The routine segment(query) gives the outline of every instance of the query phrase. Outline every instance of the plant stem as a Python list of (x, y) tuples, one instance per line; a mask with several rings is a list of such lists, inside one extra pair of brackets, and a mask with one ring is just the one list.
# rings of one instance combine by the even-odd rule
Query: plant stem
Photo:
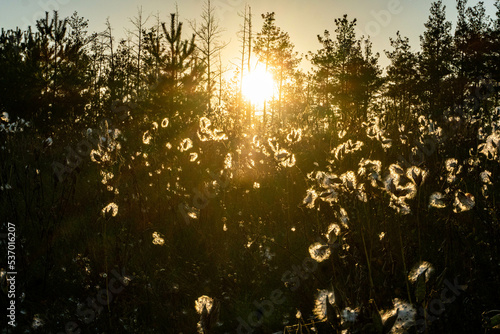
[(404, 274), (406, 286), (408, 297), (410, 304), (412, 303), (411, 295), (408, 281), (407, 272), (406, 262), (405, 258), (403, 242), (402, 238), (401, 227), (399, 223), (398, 222), (398, 227), (399, 237), (401, 249), (402, 258), (403, 262)]
[(369, 273), (370, 288), (370, 294), (372, 293), (374, 286), (372, 276), (371, 266), (370, 259), (368, 255), (365, 239), (364, 234), (364, 228), (362, 228), (361, 232), (364, 250), (367, 262), (368, 269)]
[(107, 255), (106, 248), (107, 250), (106, 243), (106, 232), (107, 218), (104, 223), (104, 236), (103, 234), (104, 239), (103, 246), (104, 246), (105, 262), (105, 270), (106, 276), (105, 280), (106, 282), (106, 286), (107, 304), (108, 312), (110, 312), (110, 301), (109, 297), (108, 278), (108, 268)]

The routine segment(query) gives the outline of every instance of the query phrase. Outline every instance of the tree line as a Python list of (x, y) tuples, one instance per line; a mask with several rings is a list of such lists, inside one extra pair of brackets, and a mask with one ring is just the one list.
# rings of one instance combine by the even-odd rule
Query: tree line
[[(55, 12), (38, 21), (35, 28), (3, 30), (0, 36), (0, 61), (3, 69), (0, 80), (2, 98), (0, 109), (10, 115), (32, 121), (50, 131), (52, 124), (57, 128), (61, 122), (72, 123), (77, 119), (93, 119), (108, 112), (112, 103), (140, 102), (143, 113), (168, 115), (177, 111), (184, 117), (219, 114), (224, 111), (233, 117), (242, 114), (252, 114), (244, 110), (252, 107), (243, 103), (240, 89), (242, 77), (227, 81), (222, 78), (219, 54), (225, 45), (220, 41), (221, 31), (214, 9), (208, 0), (199, 24), (191, 22), (195, 34), (186, 37), (177, 13), (172, 15), (166, 24), (157, 15), (155, 24), (149, 24), (141, 11), (132, 21), (133, 27), (127, 38), (116, 42), (109, 20), (105, 32), (88, 33), (88, 21), (74, 13), (71, 17), (63, 19)], [(236, 71), (243, 76), (252, 53), (273, 74), (278, 88), (276, 95), (264, 108), (263, 123), (268, 126), (290, 119), (328, 119), (330, 123), (367, 121), (368, 114), (382, 108), (390, 113), (395, 120), (405, 122), (413, 113), (428, 114), (434, 118), (454, 114), (467, 105), (472, 105), (475, 112), (498, 102), (499, 14), (493, 20), (486, 15), (483, 2), (469, 8), (465, 0), (457, 1), (458, 16), (455, 31), (445, 15), (445, 7), (440, 0), (432, 4), (424, 32), (420, 39), (420, 51), (413, 51), (407, 38), (398, 33), (390, 41), (393, 50), (385, 51), (390, 63), (384, 72), (378, 63), (379, 55), (374, 53), (369, 37), (355, 35), (356, 19), (349, 19), (347, 15), (335, 20), (334, 35), (327, 30), (318, 37), (319, 50), (307, 53), (306, 58), (314, 67), (308, 74), (298, 68), (301, 61), (288, 34), (277, 27), (275, 13), (262, 14), (263, 24), (252, 40), (251, 19), (245, 14), (242, 41), (242, 64)], [(485, 82), (492, 83), (496, 90), (490, 99), (479, 101), (477, 92)]]

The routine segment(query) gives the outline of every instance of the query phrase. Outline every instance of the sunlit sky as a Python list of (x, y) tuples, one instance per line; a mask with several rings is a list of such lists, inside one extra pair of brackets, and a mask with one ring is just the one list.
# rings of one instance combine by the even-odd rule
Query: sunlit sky
[[(388, 63), (383, 51), (390, 49), (389, 37), (394, 37), (397, 31), (410, 38), (410, 42), (414, 50), (419, 50), (419, 36), (424, 30), (423, 24), (427, 21), (432, 0), (299, 0), (212, 0), (212, 5), (216, 7), (221, 27), (225, 29), (222, 39), (229, 43), (223, 54), (226, 61), (236, 63), (239, 53), (237, 33), (243, 21), (237, 14), (243, 12), (246, 4), (251, 6), (253, 17), (253, 30), (255, 34), (262, 26), (261, 14), (274, 11), (276, 15), (276, 24), (290, 34), (291, 40), (300, 54), (305, 54), (309, 51), (315, 51), (320, 48), (316, 36), (326, 29), (333, 32), (335, 28), (334, 19), (346, 14), (351, 18), (358, 18), (357, 35), (370, 35), (374, 45), (374, 51), (381, 53), (380, 64), (384, 66)], [(176, 1), (154, 0), (146, 1), (130, 0), (0, 0), (0, 26), (4, 28), (25, 28), (29, 25), (34, 26), (35, 21), (43, 16), (45, 10), (51, 11), (56, 8), (63, 17), (70, 16), (75, 11), (90, 21), (90, 31), (97, 32), (104, 30), (105, 21), (108, 16), (117, 39), (126, 37), (126, 29), (133, 29), (129, 19), (137, 15), (138, 9), (141, 5), (145, 16), (160, 14), (162, 21), (169, 21), (169, 14), (176, 11)], [(198, 20), (205, 0), (178, 0), (177, 5), (181, 21), (185, 22), (187, 33), (189, 29), (188, 20)], [(447, 18), (453, 22), (456, 17), (456, 0), (446, 0), (442, 2), (447, 6)], [(489, 15), (495, 17), (494, 0), (487, 0), (485, 6)], [(469, 0), (469, 6), (475, 5), (478, 1)], [(154, 20), (152, 16), (149, 22), (152, 24)], [(304, 59), (303, 66), (308, 65)]]

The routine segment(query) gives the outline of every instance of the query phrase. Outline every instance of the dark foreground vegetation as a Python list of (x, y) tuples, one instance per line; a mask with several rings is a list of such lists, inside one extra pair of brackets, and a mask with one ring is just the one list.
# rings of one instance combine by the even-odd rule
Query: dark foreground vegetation
[[(413, 51), (405, 37), (396, 34), (387, 53), (391, 63), (383, 72), (368, 39), (354, 35), (355, 21), (345, 16), (335, 20), (335, 31), (318, 36), (318, 50), (306, 56), (314, 69), (310, 74), (299, 71), (299, 58), (288, 35), (277, 27), (274, 12), (262, 15), (261, 30), (249, 40), (249, 16), (243, 15), (241, 65), (231, 80), (224, 80), (218, 54), (223, 45), (207, 23), (216, 21), (209, 2), (192, 38), (175, 15), (146, 22), (139, 12), (128, 40), (114, 41), (111, 26), (100, 34), (87, 33), (87, 21), (76, 14), (66, 19), (52, 13), (28, 30), (2, 30), (0, 37), (0, 201), (2, 234), (10, 222), (16, 225), (16, 327), (13, 332), (68, 333), (314, 333), (404, 333), (494, 333), (500, 318), (499, 198), (500, 164), (500, 1), (496, 17), (486, 18), (482, 4), (471, 7), (459, 0), (456, 30), (446, 19), (441, 1), (433, 4), (421, 39), (420, 52)], [(255, 57), (273, 73), (277, 87), (274, 97), (263, 106), (253, 106), (241, 96), (240, 79), (248, 70), (249, 57)], [(2, 306), (8, 300), (7, 257), (2, 255)], [(6, 328), (8, 318), (2, 316), (1, 325)]]

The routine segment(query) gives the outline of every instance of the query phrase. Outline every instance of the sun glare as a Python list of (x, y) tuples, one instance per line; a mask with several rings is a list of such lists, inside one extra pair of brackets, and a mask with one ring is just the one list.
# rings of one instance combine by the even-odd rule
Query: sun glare
[(243, 84), (242, 91), (245, 97), (253, 103), (253, 104), (260, 105), (271, 98), (273, 94), (274, 82), (271, 74), (267, 72), (262, 67), (258, 67), (243, 78)]

